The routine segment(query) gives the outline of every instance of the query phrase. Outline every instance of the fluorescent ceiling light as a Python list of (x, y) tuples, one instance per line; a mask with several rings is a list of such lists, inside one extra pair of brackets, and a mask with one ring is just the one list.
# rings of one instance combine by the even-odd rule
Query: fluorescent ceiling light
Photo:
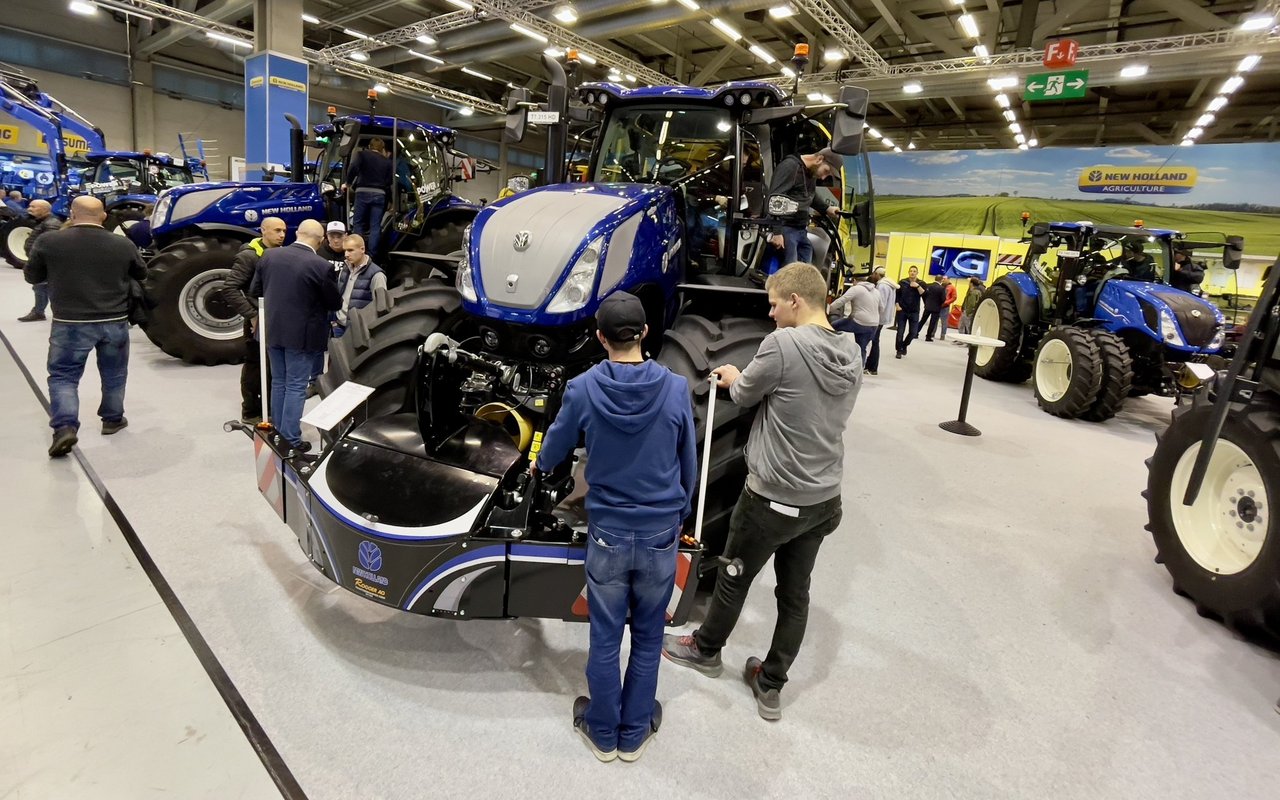
[(870, 137), (875, 138), (881, 138), (881, 135), (876, 129), (868, 127), (866, 132)]
[(615, 71), (608, 73), (607, 79), (610, 81), (617, 82), (622, 81), (622, 75)]
[(545, 55), (554, 58), (558, 58), (564, 56), (565, 52), (563, 49), (555, 47), (549, 47), (543, 51)]
[(881, 142), (887, 147), (895, 147), (894, 143), (887, 137), (882, 137)]
[(682, 5), (691, 10), (696, 11), (700, 10), (701, 8), (699, 4), (696, 0), (678, 0)]
[(468, 117), (474, 115), (474, 109), (470, 106), (465, 106), (459, 109), (460, 115)]
[(1034, 138), (1030, 138), (1026, 143), (1029, 147), (1038, 147), (1038, 139)]
[(1016, 120), (1016, 116), (1015, 112), (1010, 109), (1007, 109), (1002, 112), (1004, 117), (1007, 121), (1012, 122)]
[(903, 84), (903, 92), (909, 94), (917, 94), (923, 92), (923, 87), (921, 83), (917, 81), (912, 81)]
[(1018, 149), (1021, 150), (1025, 151), (1029, 149), (1028, 145), (1025, 143), (1021, 143), (1018, 145)]
[(980, 58), (986, 59), (990, 57), (989, 49), (984, 44), (978, 44), (972, 49), (975, 55)]
[(469, 67), (463, 67), (461, 71), (472, 76), (486, 80), (495, 81), (494, 78), (486, 74), (475, 70)]
[(769, 8), (769, 15), (776, 19), (780, 19), (794, 16), (797, 12), (794, 6), (787, 4), (776, 6)]
[(1003, 94), (999, 94), (994, 97), (997, 105), (1003, 108), (1009, 108), (1010, 102), (1007, 96)]
[(412, 50), (407, 51), (412, 55), (441, 65), (445, 64), (444, 60), (432, 55), (431, 55)]
[(96, 4), (87, 0), (73, 0), (69, 3), (68, 7), (71, 12), (82, 15), (96, 15), (98, 8)]
[(528, 37), (539, 41), (545, 44), (549, 41), (548, 37), (542, 34), (517, 23), (511, 23), (510, 28), (514, 31)]
[(596, 58), (582, 51), (578, 51), (578, 58), (580, 62), (590, 65), (596, 65), (598, 62)]
[(1016, 134), (1021, 132), (1021, 128), (1019, 123), (1015, 122), (1011, 122), (1008, 127), (1009, 127), (1010, 131)]
[(1004, 76), (1002, 77), (988, 79), (987, 83), (992, 90), (1000, 91), (1001, 90), (1016, 87), (1019, 79), (1015, 76)]
[(350, 36), (361, 39), (370, 39), (370, 36), (361, 32), (351, 29), (347, 28), (343, 28), (342, 32)]
[(416, 41), (423, 44), (428, 45), (433, 45), (437, 43), (437, 40), (429, 34), (424, 34), (416, 37)]
[(895, 153), (900, 153), (902, 152), (902, 148), (898, 146), (894, 146), (893, 150), (894, 150)]
[(1192, 139), (1196, 139), (1200, 137), (1204, 132), (1203, 128), (1199, 127), (1194, 127), (1185, 134), (1185, 138)]
[(1015, 140), (1020, 144), (1026, 143), (1026, 136), (1018, 132), (1015, 136)]
[(718, 17), (713, 17), (710, 21), (712, 25), (721, 31), (726, 37), (735, 42), (742, 38), (738, 31)]
[(637, 76), (628, 73), (625, 76), (626, 80), (631, 83), (636, 83), (638, 79)]
[(778, 60), (774, 56), (758, 44), (751, 44), (748, 49), (761, 60), (768, 64), (774, 63)]
[(1217, 112), (1228, 104), (1228, 99), (1223, 96), (1217, 96), (1208, 104), (1207, 109), (1212, 112)]
[(446, 0), (451, 4), (465, 10), (473, 10), (474, 6), (466, 0)]
[(824, 60), (828, 62), (837, 62), (842, 61), (846, 58), (846, 54), (841, 48), (828, 48), (824, 54)]
[(1226, 81), (1220, 89), (1219, 94), (1224, 95), (1228, 95), (1233, 93), (1244, 83), (1244, 79), (1238, 75), (1234, 75)]
[(960, 16), (958, 20), (961, 27), (968, 36), (972, 38), (978, 38), (979, 32), (976, 20), (972, 15), (966, 13)]
[(789, 78), (795, 78), (796, 74), (794, 70), (790, 67), (785, 65), (781, 67), (781, 73), (785, 75)]
[(1262, 56), (1254, 54), (1247, 56), (1240, 61), (1236, 69), (1237, 72), (1250, 72), (1260, 61)]
[(1195, 145), (1194, 141), (1189, 139), (1184, 139), (1180, 142), (1180, 146), (1185, 147), (1190, 147)]
[(372, 87), (375, 92), (381, 93), (390, 93), (390, 88), (386, 85), (382, 83), (377, 83)]
[(366, 52), (357, 50), (352, 52), (348, 56), (348, 58), (354, 61), (361, 62), (366, 62), (370, 59)]
[(1135, 64), (1123, 68), (1120, 72), (1120, 76), (1124, 78), (1137, 78), (1145, 76), (1149, 70), (1146, 64)]
[(569, 4), (559, 5), (554, 11), (553, 15), (555, 19), (564, 24), (572, 24), (577, 22), (578, 18), (578, 14), (575, 8)]
[(916, 149), (916, 144), (915, 146), (914, 142), (909, 142), (907, 149), (912, 150)]
[(251, 42), (211, 31), (206, 31), (206, 36), (211, 39), (239, 47), (251, 47), (254, 45)]
[(307, 14), (303, 13), (301, 17), (304, 22), (311, 24), (320, 24), (321, 20), (317, 17)]
[(1244, 31), (1257, 31), (1269, 29), (1275, 24), (1275, 16), (1263, 14), (1261, 15), (1255, 15), (1245, 19), (1240, 26), (1240, 29)]
[(951, 0), (952, 4), (958, 6), (964, 6), (966, 1), (967, 0)]
[(1195, 125), (1202, 128), (1212, 124), (1216, 118), (1214, 114), (1210, 113), (1207, 113), (1202, 115), (1196, 120)]

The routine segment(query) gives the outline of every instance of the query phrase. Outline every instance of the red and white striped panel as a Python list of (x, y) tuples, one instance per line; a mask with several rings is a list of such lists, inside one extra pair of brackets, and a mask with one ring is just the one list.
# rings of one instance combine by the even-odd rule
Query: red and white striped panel
[[(692, 570), (691, 568), (692, 558), (690, 554), (681, 552), (677, 554), (677, 558), (674, 589), (666, 610), (666, 621), (672, 620), (679, 606), (683, 593), (688, 585)], [(587, 588), (585, 584), (571, 609), (571, 613), (576, 616), (588, 616)]]
[(998, 256), (997, 264), (1001, 266), (1020, 266), (1024, 260), (1024, 256), (1016, 254), (1003, 254)]
[(259, 437), (255, 436), (254, 441), (258, 488), (260, 492), (283, 522), (285, 518), (285, 505), (282, 491), (281, 468), (281, 461), (272, 449)]

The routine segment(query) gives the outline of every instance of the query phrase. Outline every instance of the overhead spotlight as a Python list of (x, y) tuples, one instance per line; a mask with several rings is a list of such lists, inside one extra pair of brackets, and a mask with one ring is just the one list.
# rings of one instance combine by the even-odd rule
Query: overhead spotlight
[(373, 86), (373, 90), (380, 94), (390, 93), (390, 88), (385, 84), (381, 83), (377, 83)]
[(1033, 148), (1038, 146), (1038, 139), (1034, 138), (1030, 138), (1026, 143), (1028, 146)]
[(1214, 98), (1207, 106), (1208, 111), (1213, 112), (1217, 112), (1228, 104), (1228, 98), (1220, 95)]
[(357, 50), (352, 52), (348, 56), (348, 58), (354, 61), (361, 62), (367, 62), (369, 58), (368, 54), (363, 51)]
[(733, 27), (718, 17), (713, 17), (710, 21), (712, 25), (722, 32), (726, 37), (735, 42), (742, 38), (742, 35)]
[(566, 3), (557, 6), (553, 11), (553, 15), (556, 20), (564, 24), (575, 24), (578, 20), (578, 12), (572, 4)]
[(416, 41), (425, 45), (434, 45), (437, 43), (437, 39), (428, 34), (423, 34), (416, 37)]
[(987, 59), (991, 56), (989, 50), (984, 44), (978, 44), (973, 49), (975, 56), (983, 59)]
[(470, 11), (474, 10), (474, 6), (466, 0), (446, 0), (451, 4), (461, 9)]
[(989, 78), (987, 82), (989, 86), (992, 90), (999, 91), (1015, 87), (1018, 85), (1018, 78), (1015, 76), (1004, 76), (995, 78)]
[(1255, 54), (1244, 57), (1239, 63), (1235, 70), (1239, 73), (1252, 71), (1261, 59), (1260, 55)]
[(1228, 95), (1233, 93), (1244, 83), (1244, 79), (1240, 75), (1235, 75), (1225, 81), (1218, 94), (1224, 95)]
[(459, 109), (460, 115), (468, 117), (474, 115), (474, 108), (470, 106), (465, 106)]
[(702, 10), (699, 3), (694, 0), (678, 0), (680, 4), (691, 10), (696, 11)]
[(98, 8), (96, 4), (88, 0), (73, 0), (69, 3), (68, 7), (71, 12), (82, 15), (96, 15)]
[(1202, 128), (1212, 124), (1216, 118), (1214, 114), (1210, 113), (1207, 113), (1202, 115), (1196, 120), (1195, 125)]
[(908, 150), (912, 150), (916, 149), (916, 146), (914, 142), (909, 142), (908, 146), (907, 147)]
[(1122, 68), (1119, 75), (1123, 78), (1139, 78), (1145, 76), (1149, 70), (1146, 64), (1136, 64)]
[(1002, 113), (1004, 117), (1007, 121), (1012, 122), (1016, 121), (1016, 116), (1015, 112), (1010, 109), (1005, 109)]
[(1257, 31), (1266, 30), (1272, 27), (1275, 23), (1275, 17), (1267, 14), (1259, 14), (1247, 18), (1240, 24), (1240, 30), (1245, 31)]
[(769, 10), (769, 15), (776, 19), (781, 19), (793, 16), (797, 13), (797, 9), (792, 4), (785, 4), (772, 7)]
[(844, 60), (848, 56), (841, 48), (828, 48), (824, 53), (824, 61), (829, 62), (839, 62)]
[(541, 42), (545, 44), (549, 41), (547, 36), (526, 27), (518, 23), (512, 23), (509, 25), (510, 29), (525, 36)]
[(1010, 102), (1006, 94), (999, 94), (994, 97), (997, 105), (1003, 108), (1010, 108)]
[(783, 65), (780, 70), (782, 74), (790, 78), (794, 79), (796, 76), (796, 72), (790, 66)]
[(410, 49), (408, 52), (412, 55), (432, 62), (439, 65), (443, 65), (445, 61), (435, 56)]
[(923, 87), (921, 83), (917, 81), (911, 81), (904, 84), (902, 88), (904, 93), (909, 94), (918, 94), (923, 91)]
[[(317, 17), (307, 14), (303, 13), (301, 17), (304, 22), (311, 24), (320, 24), (321, 20)], [(71, 4), (75, 5), (76, 3)]]
[(979, 32), (976, 20), (972, 15), (966, 13), (959, 17), (958, 22), (965, 33), (972, 38), (978, 38)]

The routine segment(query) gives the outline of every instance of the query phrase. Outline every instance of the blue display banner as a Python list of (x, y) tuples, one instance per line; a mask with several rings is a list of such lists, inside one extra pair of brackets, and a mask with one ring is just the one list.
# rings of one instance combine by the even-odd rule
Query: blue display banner
[(245, 63), (246, 177), (250, 180), (261, 180), (264, 167), (274, 165), (279, 171), (289, 164), (289, 125), (284, 114), (292, 114), (307, 126), (309, 89), (309, 68), (307, 62), (267, 51), (250, 56)]

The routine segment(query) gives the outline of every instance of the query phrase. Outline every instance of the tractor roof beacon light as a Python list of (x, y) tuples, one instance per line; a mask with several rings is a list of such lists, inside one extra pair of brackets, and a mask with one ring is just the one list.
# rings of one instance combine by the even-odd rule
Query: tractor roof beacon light
[(370, 114), (373, 115), (379, 98), (379, 93), (376, 88), (367, 90), (367, 98), (370, 109)]
[(806, 42), (801, 41), (795, 44), (791, 61), (794, 70), (793, 87), (792, 92), (793, 96), (799, 94), (799, 76), (803, 74), (809, 62), (810, 52), (810, 45)]

